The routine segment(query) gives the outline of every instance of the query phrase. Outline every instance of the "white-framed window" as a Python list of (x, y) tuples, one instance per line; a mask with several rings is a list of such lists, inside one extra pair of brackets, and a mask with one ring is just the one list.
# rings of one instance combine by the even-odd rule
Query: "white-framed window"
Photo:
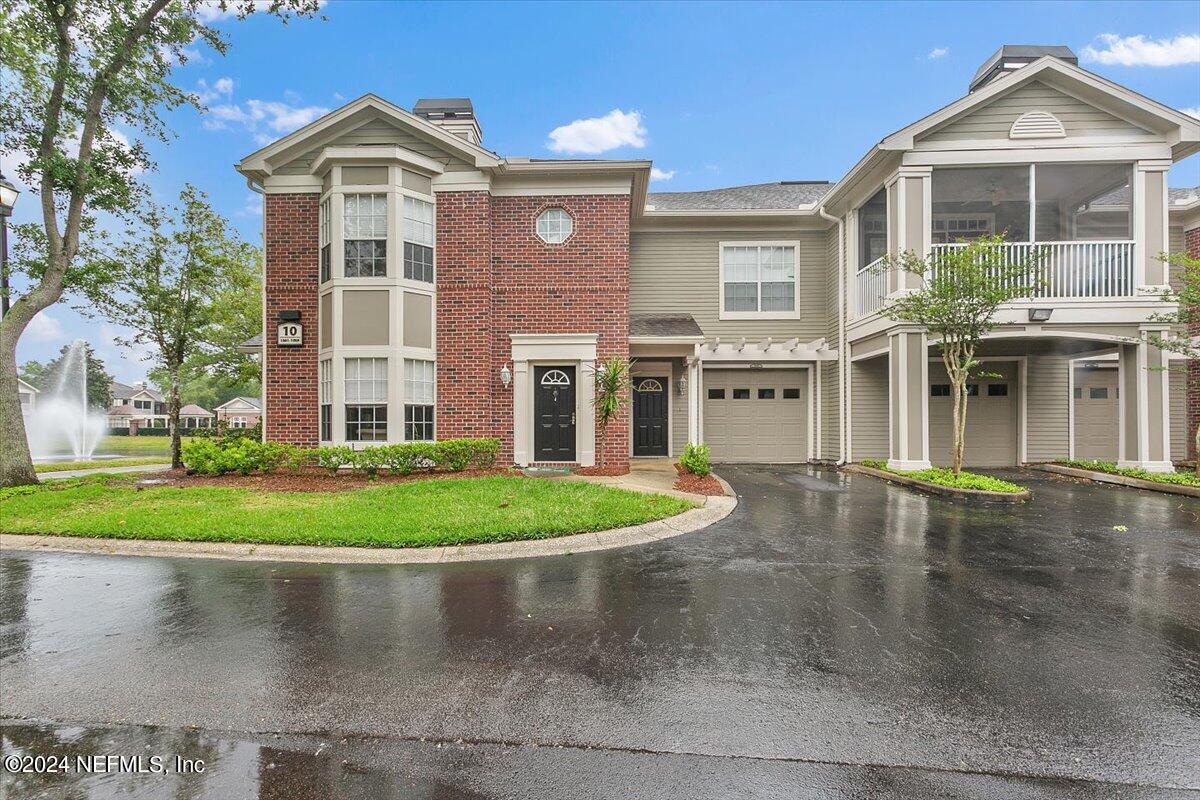
[(320, 415), (320, 441), (332, 441), (332, 360), (326, 359), (319, 362), (319, 393)]
[(796, 242), (745, 242), (729, 243), (721, 242), (720, 247), (720, 319), (762, 318), (767, 319), (796, 318), (796, 263), (798, 248)]
[(344, 362), (345, 371), (344, 386), (346, 441), (385, 441), (387, 437), (387, 414), (388, 358), (347, 358)]
[(387, 277), (387, 194), (350, 194), (344, 196), (343, 224), (344, 252), (344, 276), (348, 278), (361, 277)]
[(434, 229), (435, 209), (434, 204), (416, 198), (404, 196), (404, 275), (405, 279), (434, 283), (434, 256), (435, 234)]
[(546, 208), (538, 217), (536, 221), (536, 230), (538, 237), (548, 244), (556, 244), (564, 242), (570, 237), (573, 231), (573, 221), (570, 215), (562, 208)]
[(421, 441), (434, 440), (435, 362), (426, 360), (406, 359), (404, 365), (405, 441)]
[(332, 279), (330, 223), (330, 201), (328, 198), (319, 204), (319, 265), (320, 269), (319, 282), (325, 283)]

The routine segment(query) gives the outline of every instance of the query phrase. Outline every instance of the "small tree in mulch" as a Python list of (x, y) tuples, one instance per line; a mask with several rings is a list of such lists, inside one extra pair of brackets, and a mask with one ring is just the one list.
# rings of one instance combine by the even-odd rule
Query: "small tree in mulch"
[(598, 363), (595, 369), (595, 394), (592, 402), (595, 409), (598, 434), (598, 463), (603, 466), (607, 427), (619, 416), (621, 411), (630, 401), (631, 384), (630, 379), (631, 362), (618, 356), (612, 356)]
[(1041, 253), (1031, 249), (1023, 253), (1014, 253), (1003, 247), (1004, 241), (1001, 236), (984, 237), (922, 258), (909, 250), (898, 258), (886, 257), (881, 269), (896, 269), (918, 276), (921, 280), (920, 287), (890, 300), (880, 312), (887, 318), (923, 326), (930, 335), (940, 339), (941, 356), (952, 387), (952, 471), (956, 477), (961, 470), (965, 444), (968, 380), (980, 365), (976, 353), (984, 336), (996, 327), (993, 318), (1001, 304), (1031, 295), (1038, 285), (1037, 272), (1042, 259)]

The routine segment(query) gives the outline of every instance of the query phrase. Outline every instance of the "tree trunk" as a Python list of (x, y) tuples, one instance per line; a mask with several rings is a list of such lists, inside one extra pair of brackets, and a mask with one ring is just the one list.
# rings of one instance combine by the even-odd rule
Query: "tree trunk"
[(0, 353), (0, 486), (11, 486), (37, 484), (38, 480), (32, 464), (18, 391), (17, 370), (15, 352), (15, 342), (9, 342), (7, 329), (0, 328), (5, 334)]
[(182, 468), (181, 447), (180, 416), (180, 364), (174, 364), (169, 367), (170, 379), (169, 419), (171, 442), (171, 461), (172, 469), (178, 469)]

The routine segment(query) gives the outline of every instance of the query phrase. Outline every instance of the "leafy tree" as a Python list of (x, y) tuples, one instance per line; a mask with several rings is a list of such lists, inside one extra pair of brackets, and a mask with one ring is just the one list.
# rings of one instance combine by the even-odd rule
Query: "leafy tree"
[(234, 266), (243, 246), (231, 233), (225, 220), (213, 211), (203, 194), (188, 184), (181, 192), (178, 208), (164, 209), (148, 204), (139, 222), (130, 227), (124, 242), (113, 250), (111, 269), (121, 274), (121, 292), (85, 290), (93, 305), (92, 313), (100, 314), (114, 323), (135, 331), (132, 342), (151, 346), (156, 366), (165, 372), (173, 467), (182, 467), (179, 422), (182, 368), (187, 359), (199, 351), (204, 333), (211, 324), (224, 283), (224, 274)]
[(58, 302), (65, 291), (111, 284), (117, 267), (109, 260), (88, 258), (97, 211), (123, 215), (135, 206), (142, 189), (135, 176), (152, 165), (140, 137), (167, 140), (163, 113), (184, 105), (200, 107), (201, 99), (170, 82), (172, 68), (187, 61), (197, 41), (223, 54), (228, 48), (223, 34), (208, 25), (217, 9), (242, 18), (258, 10), (284, 19), (316, 13), (320, 0), (29, 0), (0, 0), (0, 49), (4, 78), (0, 83), (0, 152), (15, 157), (19, 179), (35, 189), (41, 212), (41, 223), (15, 226), (18, 253), (11, 265), (15, 274), (24, 276), (30, 286), (0, 322), (0, 486), (36, 483), (17, 392), (16, 344), (35, 314)]
[[(261, 384), (257, 378), (244, 381), (227, 377), (203, 366), (197, 366), (198, 359), (193, 357), (186, 360), (180, 371), (180, 390), (182, 404), (194, 403), (212, 411), (218, 406), (238, 396), (260, 396)], [(165, 395), (169, 393), (170, 379), (169, 372), (160, 366), (149, 371), (149, 380)]]
[[(85, 345), (88, 408), (106, 410), (112, 403), (111, 385), (113, 378), (107, 373), (103, 361), (97, 356), (90, 345)], [(24, 380), (43, 392), (54, 386), (71, 345), (66, 345), (61, 348), (59, 356), (44, 365), (36, 361), (30, 361), (21, 367), (21, 374)]]
[(612, 356), (595, 366), (595, 394), (593, 399), (599, 436), (599, 465), (603, 463), (607, 426), (619, 416), (622, 408), (630, 402), (630, 362), (617, 356)]
[[(1191, 361), (1200, 360), (1200, 259), (1190, 257), (1185, 253), (1159, 255), (1174, 273), (1172, 278), (1173, 286), (1162, 293), (1161, 298), (1174, 306), (1173, 310), (1155, 315), (1151, 319), (1171, 326), (1166, 335), (1152, 334), (1146, 336), (1150, 344), (1163, 350), (1181, 355)], [(1196, 474), (1200, 477), (1200, 425), (1194, 432), (1197, 458), (1195, 464)], [(1187, 424), (1186, 418), (1182, 423)]]
[(1007, 253), (1001, 236), (986, 237), (922, 258), (910, 251), (884, 260), (881, 269), (896, 269), (920, 277), (920, 287), (891, 300), (880, 312), (889, 319), (920, 325), (940, 341), (941, 357), (952, 387), (952, 472), (957, 476), (961, 471), (964, 448), (967, 413), (967, 381), (980, 365), (975, 355), (984, 336), (996, 327), (993, 317), (1001, 304), (1029, 295), (1037, 286), (1036, 276), (1041, 258), (1035, 251), (1022, 256)]

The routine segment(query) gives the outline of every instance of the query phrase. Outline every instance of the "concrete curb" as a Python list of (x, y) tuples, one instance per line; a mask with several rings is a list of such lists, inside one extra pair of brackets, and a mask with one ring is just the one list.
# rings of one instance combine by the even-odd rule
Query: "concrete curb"
[(1032, 495), (1028, 490), (1016, 493), (996, 492), (966, 489), (958, 489), (928, 482), (891, 472), (857, 464), (848, 464), (841, 467), (842, 471), (854, 474), (862, 474), (917, 489), (929, 493), (947, 497), (951, 499), (979, 502), (1015, 503), (1028, 501)]
[(724, 519), (738, 505), (735, 497), (707, 497), (701, 507), (658, 521), (600, 532), (588, 532), (548, 539), (425, 548), (370, 548), (111, 539), (45, 535), (0, 534), (0, 551), (45, 551), (92, 554), (220, 559), (240, 561), (262, 561), (353, 564), (422, 564), (467, 562), (575, 554), (650, 543), (699, 530)]
[(1113, 484), (1163, 493), (1174, 494), (1200, 498), (1200, 488), (1180, 485), (1153, 482), (1126, 476), (1054, 464), (1027, 465), (1031, 468), (1050, 473), (1079, 478), (1097, 482)]

